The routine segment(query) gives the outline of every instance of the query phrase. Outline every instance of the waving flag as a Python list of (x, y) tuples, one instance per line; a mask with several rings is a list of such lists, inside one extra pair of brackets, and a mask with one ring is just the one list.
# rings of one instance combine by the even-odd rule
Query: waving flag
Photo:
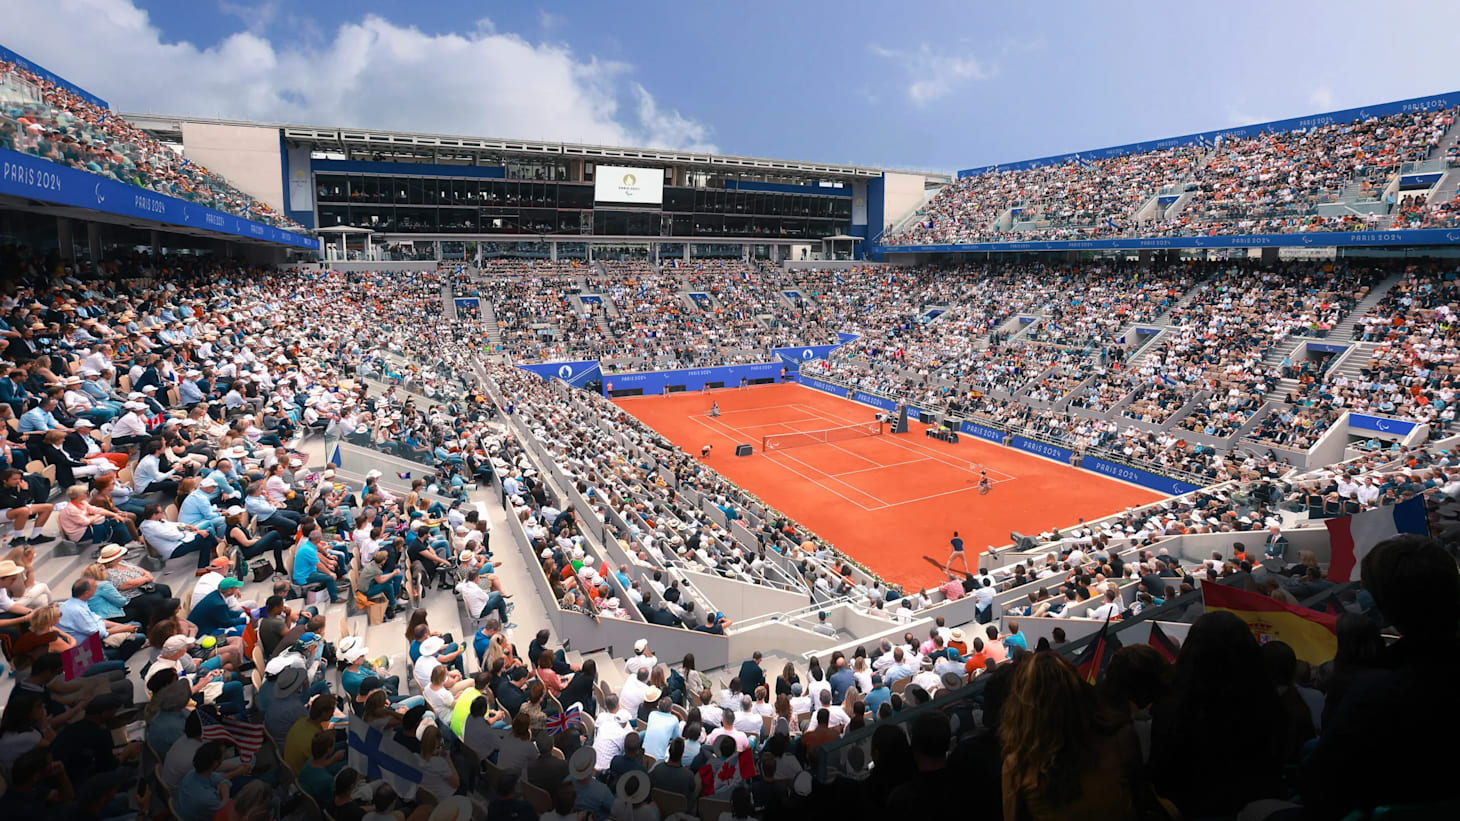
[(348, 739), (348, 764), (370, 781), (385, 779), (399, 795), (408, 800), (414, 797), (417, 785), (421, 782), (422, 774), (416, 765), (417, 757), (403, 746), (357, 716), (351, 716), (349, 720)]
[(338, 444), (330, 460), (331, 465), (337, 468), (342, 465), (342, 460), (341, 449)]
[(101, 639), (99, 633), (93, 633), (72, 647), (62, 652), (63, 676), (65, 681), (70, 681), (84, 675), (86, 671), (96, 664), (105, 660)]
[(1179, 652), (1179, 645), (1165, 633), (1158, 623), (1153, 621), (1151, 625), (1151, 631), (1147, 644), (1156, 650), (1168, 664), (1174, 664)]
[(217, 715), (208, 709), (197, 710), (202, 728), (202, 738), (206, 741), (218, 740), (230, 743), (238, 750), (240, 759), (247, 764), (251, 763), (263, 744), (264, 732), (262, 725), (254, 724), (235, 718)]
[(1203, 583), (1201, 589), (1206, 610), (1226, 610), (1235, 614), (1244, 621), (1260, 643), (1277, 640), (1284, 642), (1291, 646), (1298, 658), (1314, 666), (1333, 659), (1337, 651), (1336, 616), (1280, 602), (1266, 596), (1214, 583)]
[(407, 471), (408, 472), (396, 472), (397, 477), (403, 480), (407, 480), (411, 478), (411, 472)]
[(550, 735), (556, 735), (566, 731), (569, 727), (581, 724), (581, 711), (576, 704), (559, 713), (546, 717), (545, 728)]
[(1121, 645), (1118, 639), (1108, 636), (1109, 616), (1091, 643), (1085, 646), (1080, 655), (1074, 662), (1081, 679), (1092, 685), (1096, 684), (1112, 657)]
[(1424, 500), (1419, 496), (1398, 504), (1347, 516), (1328, 519), (1324, 521), (1329, 533), (1331, 553), (1328, 577), (1335, 584), (1359, 579), (1360, 565), (1365, 555), (1378, 543), (1401, 534), (1428, 535), (1428, 527), (1425, 515)]

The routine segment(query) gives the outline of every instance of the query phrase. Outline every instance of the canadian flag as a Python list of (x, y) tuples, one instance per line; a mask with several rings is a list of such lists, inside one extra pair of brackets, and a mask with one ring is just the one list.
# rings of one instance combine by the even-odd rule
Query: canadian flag
[(735, 756), (728, 758), (713, 758), (699, 769), (699, 773), (704, 795), (710, 796), (718, 794), (743, 781), (747, 781), (754, 777), (755, 772), (752, 752), (748, 748), (739, 751)]

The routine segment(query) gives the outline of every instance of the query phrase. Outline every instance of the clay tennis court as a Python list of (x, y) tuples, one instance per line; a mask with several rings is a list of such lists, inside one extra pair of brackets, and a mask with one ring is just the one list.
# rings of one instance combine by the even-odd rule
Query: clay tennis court
[[(1011, 529), (1030, 534), (1164, 498), (1160, 494), (972, 437), (953, 444), (925, 438), (923, 425), (911, 421), (908, 434), (893, 435), (889, 423), (875, 436), (874, 409), (800, 385), (779, 385), (615, 399), (615, 403), (689, 452), (697, 455), (705, 443), (714, 446), (709, 462), (717, 470), (887, 579), (912, 587), (941, 583), (946, 577), (923, 556), (945, 560), (954, 529), (964, 538), (971, 569), (986, 546), (1008, 544)], [(981, 471), (987, 473), (992, 489), (984, 496), (977, 492)], [(753, 456), (735, 457), (735, 444), (752, 444)], [(720, 417), (709, 416), (712, 401), (719, 404)], [(769, 452), (761, 447), (767, 436), (774, 437)]]

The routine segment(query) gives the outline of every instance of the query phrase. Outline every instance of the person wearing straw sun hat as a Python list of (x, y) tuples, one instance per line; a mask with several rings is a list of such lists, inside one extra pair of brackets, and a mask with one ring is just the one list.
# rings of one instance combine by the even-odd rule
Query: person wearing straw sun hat
[(153, 612), (173, 595), (171, 589), (167, 584), (158, 583), (150, 572), (125, 561), (126, 550), (118, 544), (108, 544), (101, 547), (97, 561), (107, 569), (107, 578), (128, 601), (123, 608), (128, 620), (151, 625)]

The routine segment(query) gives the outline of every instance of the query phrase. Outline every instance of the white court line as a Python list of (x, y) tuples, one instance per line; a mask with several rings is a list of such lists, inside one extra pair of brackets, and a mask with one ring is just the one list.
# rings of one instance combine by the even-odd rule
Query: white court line
[[(780, 451), (775, 452), (763, 452), (762, 454), (768, 462), (780, 467), (801, 478), (810, 482), (860, 508), (865, 512), (870, 512), (883, 509), (882, 507), (869, 507), (849, 497), (842, 493), (780, 461), (768, 458)], [(876, 497), (863, 493), (867, 498), (876, 499)]]
[(912, 460), (882, 465), (831, 474), (830, 475), (834, 477), (848, 475), (904, 465), (914, 464), (932, 460), (925, 458), (921, 458)]
[(781, 422), (762, 423), (730, 426), (738, 429), (764, 427), (814, 421), (821, 422), (826, 421), (818, 416), (814, 418), (786, 420)]
[[(777, 450), (775, 453), (793, 461), (849, 489), (870, 499), (875, 500), (884, 507), (888, 504), (878, 497), (851, 484), (841, 480), (819, 468), (795, 457), (784, 451)], [(882, 508), (867, 508), (871, 510)]]
[(795, 407), (795, 403), (766, 406), (758, 406), (754, 408), (740, 409), (722, 410), (722, 415), (734, 413), (746, 413), (757, 412), (776, 408)]
[[(1002, 471), (995, 469), (988, 468), (980, 463), (954, 458), (959, 463), (951, 462), (939, 457), (935, 452), (901, 442), (894, 438), (890, 438), (886, 440), (895, 446), (911, 452), (924, 454), (932, 460), (941, 462), (945, 465), (971, 473), (980, 470), (987, 470), (992, 474), (996, 473), (1007, 478), (998, 481), (1008, 481), (1018, 478)], [(835, 420), (852, 423), (857, 421), (834, 413), (803, 405), (801, 409), (805, 412), (809, 412), (826, 415)]]
[[(875, 466), (884, 467), (879, 461), (862, 455), (846, 449), (834, 443), (828, 442), (821, 443), (828, 445), (842, 452), (860, 459)], [(827, 474), (831, 476), (836, 474)]]

